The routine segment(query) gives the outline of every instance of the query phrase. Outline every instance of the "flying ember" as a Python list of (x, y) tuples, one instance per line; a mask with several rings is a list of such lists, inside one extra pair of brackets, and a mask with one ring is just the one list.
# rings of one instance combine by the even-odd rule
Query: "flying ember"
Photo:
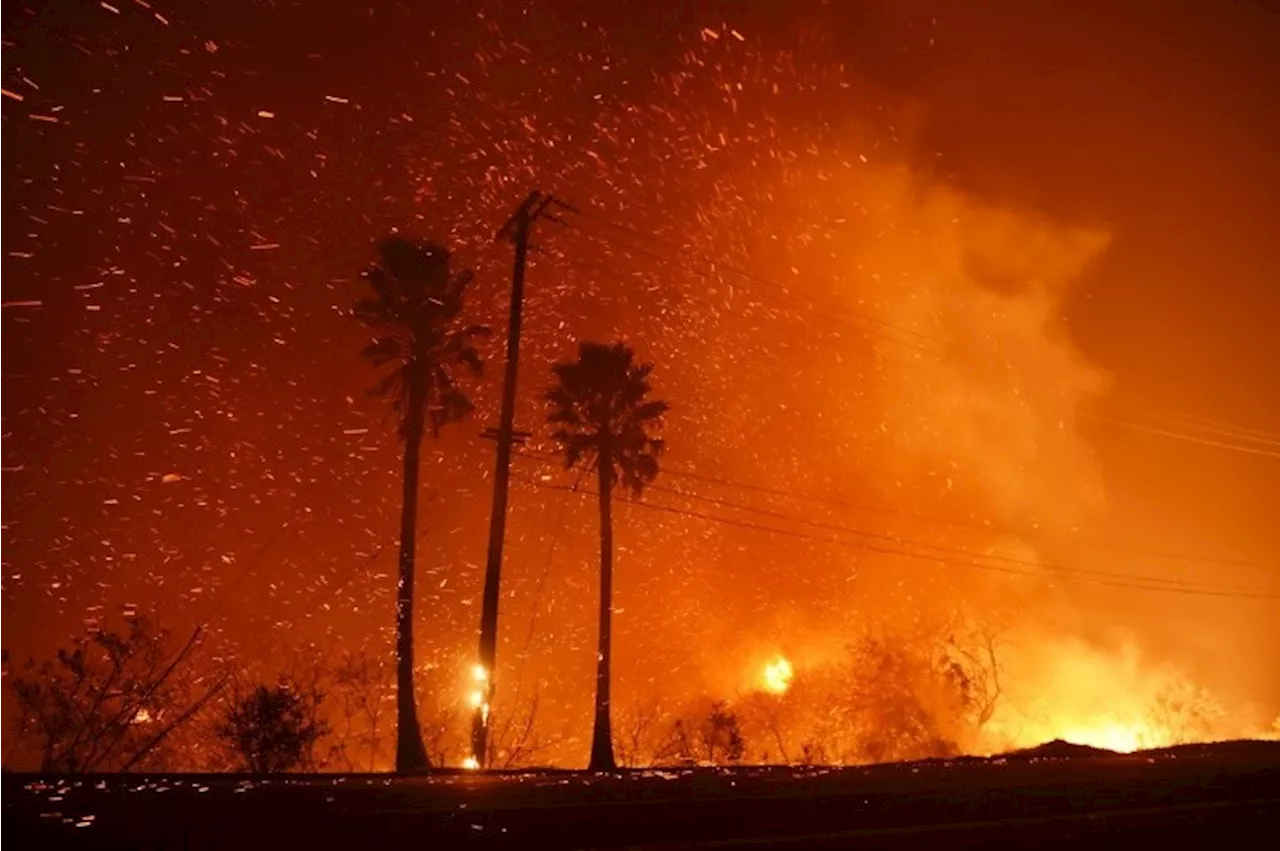
[[(288, 768), (342, 771), (750, 763), (847, 765), (1004, 752), (1061, 740), (1118, 751), (1280, 734), (1280, 523), (1277, 299), (1280, 162), (1266, 145), (1272, 76), (1218, 72), (1238, 51), (1164, 78), (1159, 65), (1183, 61), (1137, 12), (1114, 11), (1115, 27), (1040, 9), (995, 25), (966, 4), (778, 2), (744, 4), (510, 3), (393, 3), (315, 16), (291, 4), (248, 3), (242, 19), (206, 10), (164, 24), (115, 0), (108, 5), (17, 3), (0, 96), (7, 135), (4, 392), (5, 768), (47, 770), (256, 768), (254, 718), (294, 719), (306, 750)], [(1039, 67), (1038, 40), (997, 35), (1042, 18), (1064, 68)], [(62, 660), (81, 660), (109, 686), (60, 694)], [(85, 745), (95, 712), (120, 721), (99, 751)], [(1171, 110), (1183, 78), (1201, 88)], [(50, 705), (89, 726), (72, 734)]]

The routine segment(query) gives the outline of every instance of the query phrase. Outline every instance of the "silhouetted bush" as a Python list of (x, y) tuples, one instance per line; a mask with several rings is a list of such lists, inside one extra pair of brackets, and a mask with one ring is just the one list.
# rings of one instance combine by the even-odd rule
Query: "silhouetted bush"
[(314, 747), (318, 740), (329, 732), (328, 724), (316, 718), (315, 712), (323, 698), (323, 694), (317, 692), (306, 694), (296, 685), (286, 681), (273, 686), (259, 685), (247, 694), (236, 697), (227, 708), (224, 718), (216, 727), (216, 734), (238, 760), (240, 769), (253, 773), (279, 773), (301, 768), (315, 768)]
[(206, 686), (186, 676), (186, 665), (199, 643), (202, 632), (196, 628), (182, 647), (174, 651), (170, 634), (144, 617), (128, 617), (125, 632), (97, 629), (75, 639), (70, 647), (59, 649), (53, 658), (39, 662), (30, 658), (10, 682), (18, 713), (5, 759), (5, 767), (34, 768), (49, 772), (69, 773), (173, 767), (163, 747), (174, 731), (189, 721), (221, 689), (221, 682)]

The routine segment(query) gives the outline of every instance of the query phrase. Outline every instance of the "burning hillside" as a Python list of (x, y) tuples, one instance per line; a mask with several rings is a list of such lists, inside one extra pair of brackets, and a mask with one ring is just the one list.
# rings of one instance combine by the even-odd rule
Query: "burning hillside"
[[(119, 624), (118, 614), (159, 613), (177, 636), (203, 623), (189, 694), (233, 675), (310, 690), (330, 742), (313, 764), (362, 770), (392, 766), (393, 622), (403, 431), (390, 407), (362, 396), (379, 376), (359, 358), (369, 332), (351, 320), (376, 239), (396, 229), (448, 242), (456, 268), (475, 268), (464, 320), (505, 328), (511, 255), (492, 235), (532, 186), (555, 192), (557, 220), (537, 223), (529, 263), (514, 421), (531, 436), (514, 457), (495, 667), (476, 664), (494, 446), (476, 433), (498, 422), (503, 347), (486, 343), (484, 376), (460, 382), (476, 413), (423, 445), (416, 561), (416, 693), (432, 761), (467, 765), (470, 712), (479, 707), (493, 728), (493, 764), (581, 766), (589, 738), (596, 659), (599, 536), (594, 474), (567, 467), (545, 416), (551, 368), (587, 340), (626, 340), (667, 403), (659, 474), (638, 498), (616, 497), (612, 706), (617, 750), (625, 762), (855, 763), (997, 752), (1058, 739), (1122, 751), (1275, 732), (1278, 576), (1263, 522), (1222, 543), (1244, 510), (1194, 509), (1199, 484), (1169, 485), (1171, 509), (1134, 495), (1132, 466), (1159, 478), (1181, 463), (1152, 462), (1136, 435), (1274, 465), (1276, 434), (1201, 420), (1139, 418), (1111, 359), (1087, 351), (1078, 319), (1100, 280), (1141, 287), (1107, 267), (1128, 235), (1124, 220), (1080, 206), (1067, 213), (1033, 201), (1045, 175), (1021, 172), (1016, 193), (985, 188), (941, 149), (932, 112), (859, 66), (817, 6), (775, 20), (711, 21), (689, 11), (662, 16), (661, 38), (623, 39), (609, 9), (530, 12), (501, 2), (438, 17), (398, 7), (322, 28), (281, 9), (248, 14), (274, 25), (223, 36), (227, 24), (40, 10), (31, 26), (59, 48), (6, 74), (6, 114), (21, 112), (8, 230), (5, 330), (23, 373), (7, 380), (5, 645), (17, 659), (48, 657), (75, 632)], [(179, 767), (226, 767), (195, 731), (162, 750)], [(902, 39), (924, 52), (945, 29), (925, 15)], [(354, 44), (378, 45), (365, 80), (339, 60)], [(1129, 353), (1137, 330), (1093, 331)], [(1266, 484), (1242, 486), (1242, 503), (1269, 504)], [(279, 44), (307, 46), (272, 72)], [(974, 133), (996, 119), (974, 111)]]

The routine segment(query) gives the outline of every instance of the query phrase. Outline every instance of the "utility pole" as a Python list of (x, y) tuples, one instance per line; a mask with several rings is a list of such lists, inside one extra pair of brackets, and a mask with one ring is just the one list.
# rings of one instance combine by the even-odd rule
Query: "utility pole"
[(511, 290), (504, 380), (499, 429), (486, 429), (483, 436), (497, 441), (497, 455), (480, 628), (479, 660), (473, 671), (476, 688), (471, 697), (474, 710), (472, 725), (472, 764), (476, 767), (486, 767), (490, 708), (493, 695), (500, 585), (509, 485), (510, 462), (513, 443), (526, 441), (530, 434), (516, 431), (513, 427), (525, 270), (529, 236), (533, 224), (556, 199), (534, 189), (496, 234), (495, 241), (510, 240), (514, 245), (515, 253)]

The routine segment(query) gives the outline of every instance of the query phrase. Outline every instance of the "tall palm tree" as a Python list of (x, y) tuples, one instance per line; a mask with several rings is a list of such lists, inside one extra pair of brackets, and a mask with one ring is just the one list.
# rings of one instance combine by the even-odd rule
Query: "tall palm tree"
[(665, 401), (646, 399), (651, 389), (648, 379), (653, 364), (634, 364), (634, 351), (624, 344), (580, 343), (577, 361), (553, 365), (557, 383), (544, 395), (550, 407), (548, 422), (559, 427), (553, 436), (565, 453), (566, 467), (572, 468), (581, 463), (597, 471), (601, 536), (599, 622), (594, 722), (589, 771), (608, 771), (616, 769), (611, 737), (610, 693), (612, 588), (612, 559), (613, 555), (611, 493), (618, 483), (638, 497), (658, 473), (658, 458), (664, 443), (648, 434), (670, 408)]
[(377, 244), (378, 262), (363, 273), (374, 294), (358, 301), (353, 315), (373, 331), (373, 339), (361, 352), (377, 368), (393, 363), (395, 367), (372, 387), (369, 394), (391, 398), (400, 419), (399, 432), (404, 443), (402, 507), (396, 613), (397, 717), (396, 771), (404, 772), (429, 767), (417, 716), (413, 679), (413, 618), (415, 550), (420, 449), (424, 432), (428, 424), (434, 438), (444, 425), (464, 418), (473, 406), (455, 382), (455, 375), (463, 366), (478, 375), (482, 364), (473, 340), (489, 330), (482, 326), (461, 324), (464, 292), (474, 277), (470, 269), (455, 274), (450, 271), (450, 251), (441, 245), (392, 236)]

